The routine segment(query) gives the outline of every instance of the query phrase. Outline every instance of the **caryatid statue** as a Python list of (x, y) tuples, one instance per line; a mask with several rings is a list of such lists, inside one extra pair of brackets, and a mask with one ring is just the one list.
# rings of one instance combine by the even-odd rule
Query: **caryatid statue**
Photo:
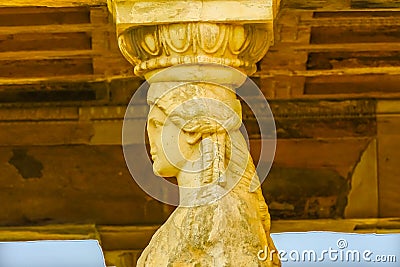
[[(150, 84), (147, 99), (150, 109), (147, 122), (147, 127), (154, 174), (163, 177), (176, 177), (179, 186), (180, 203), (164, 225), (159, 228), (139, 258), (136, 266), (183, 266), (280, 266), (278, 253), (270, 236), (270, 218), (253, 161), (250, 155), (246, 141), (241, 132), (242, 118), (241, 105), (234, 90), (244, 82), (243, 76), (253, 74), (256, 69), (255, 64), (265, 55), (272, 40), (273, 1), (246, 1), (242, 0), (234, 1), (205, 0), (201, 1), (125, 1), (113, 0), (109, 5), (116, 21), (119, 45), (123, 54), (135, 67), (135, 73), (146, 78)], [(261, 261), (260, 250), (267, 254)]]

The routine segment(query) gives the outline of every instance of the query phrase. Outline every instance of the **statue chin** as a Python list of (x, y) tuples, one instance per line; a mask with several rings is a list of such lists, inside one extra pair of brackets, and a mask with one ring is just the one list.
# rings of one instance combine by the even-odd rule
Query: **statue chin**
[(161, 169), (160, 169), (155, 165), (153, 163), (153, 172), (156, 176), (163, 177), (170, 177), (165, 174), (165, 170)]
[(156, 159), (153, 164), (153, 172), (156, 176), (169, 178), (171, 177), (175, 177), (175, 168), (169, 164), (164, 164), (157, 159)]

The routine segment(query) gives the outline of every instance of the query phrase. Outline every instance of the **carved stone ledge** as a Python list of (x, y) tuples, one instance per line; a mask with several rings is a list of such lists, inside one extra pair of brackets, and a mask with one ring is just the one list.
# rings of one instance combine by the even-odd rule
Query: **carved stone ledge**
[(181, 22), (196, 22), (203, 21), (221, 23), (260, 23), (272, 25), (273, 20), (276, 16), (277, 11), (281, 0), (185, 0), (108, 0), (108, 6), (110, 11), (113, 15), (117, 28), (118, 35), (129, 28), (147, 25), (167, 24)]

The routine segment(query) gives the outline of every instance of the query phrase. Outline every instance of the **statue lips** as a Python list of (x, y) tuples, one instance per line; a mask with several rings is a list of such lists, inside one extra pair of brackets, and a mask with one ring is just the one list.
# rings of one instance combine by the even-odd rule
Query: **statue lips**
[(153, 163), (157, 160), (158, 160), (158, 159), (160, 155), (158, 154), (158, 150), (157, 148), (153, 146), (153, 147), (150, 148), (150, 152), (151, 158), (152, 159)]

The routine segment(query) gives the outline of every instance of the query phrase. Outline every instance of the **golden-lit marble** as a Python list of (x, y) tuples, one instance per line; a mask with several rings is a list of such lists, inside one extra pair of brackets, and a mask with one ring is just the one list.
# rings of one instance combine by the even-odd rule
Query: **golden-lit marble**
[[(265, 54), (273, 41), (273, 21), (277, 2), (271, 0), (243, 1), (217, 1), (109, 1), (109, 9), (113, 14), (116, 25), (119, 47), (126, 59), (135, 66), (135, 74), (146, 77), (150, 84), (148, 102), (151, 108), (148, 121), (148, 129), (154, 173), (164, 177), (177, 177), (180, 194), (180, 204), (164, 225), (157, 231), (139, 259), (136, 266), (281, 266), (276, 251), (270, 235), (270, 216), (258, 180), (254, 165), (245, 141), (239, 129), (242, 122), (241, 105), (234, 91), (244, 82), (246, 76), (256, 72), (256, 64)], [(260, 261), (256, 255), (267, 246), (270, 252), (266, 261)]]

